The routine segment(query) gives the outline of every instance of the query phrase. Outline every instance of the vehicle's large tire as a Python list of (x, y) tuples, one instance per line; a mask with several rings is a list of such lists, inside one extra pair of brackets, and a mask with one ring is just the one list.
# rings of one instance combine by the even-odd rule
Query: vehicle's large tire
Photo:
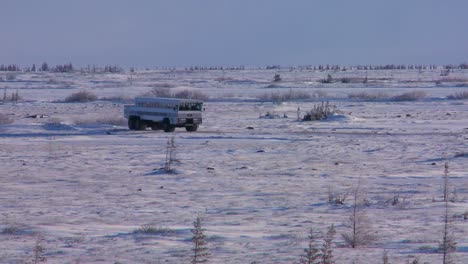
[(193, 132), (197, 131), (198, 127), (198, 124), (194, 124), (191, 126), (187, 126), (185, 127), (187, 132)]
[(171, 125), (169, 120), (167, 119), (166, 118), (163, 122), (163, 126), (164, 132), (174, 132), (175, 130), (175, 125)]
[(129, 116), (128, 122), (128, 126), (130, 130), (134, 130), (136, 129), (135, 124), (135, 117), (131, 116), (130, 118)]
[(152, 130), (158, 130), (162, 129), (162, 127), (160, 123), (156, 122), (152, 122), (150, 126)]
[(175, 126), (173, 125), (167, 124), (166, 126), (165, 124), (164, 131), (165, 132), (174, 132), (175, 130)]
[(134, 121), (135, 129), (138, 130), (146, 130), (146, 123), (139, 118), (135, 118), (135, 123)]

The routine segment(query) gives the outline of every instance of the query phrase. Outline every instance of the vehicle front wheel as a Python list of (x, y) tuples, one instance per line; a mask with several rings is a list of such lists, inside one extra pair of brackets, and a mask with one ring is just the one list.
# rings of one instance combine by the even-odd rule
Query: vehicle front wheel
[(194, 124), (191, 126), (187, 126), (185, 127), (187, 132), (193, 132), (197, 131), (198, 127), (198, 124)]
[(175, 126), (173, 125), (167, 124), (166, 126), (165, 124), (164, 132), (174, 132), (175, 130)]

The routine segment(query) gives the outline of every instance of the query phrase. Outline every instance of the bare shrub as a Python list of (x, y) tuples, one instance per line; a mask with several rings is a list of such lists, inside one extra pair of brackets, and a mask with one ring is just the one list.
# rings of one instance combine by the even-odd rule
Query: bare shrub
[(322, 120), (326, 119), (332, 115), (336, 112), (336, 106), (328, 104), (330, 103), (328, 102), (322, 102), (321, 104), (315, 105), (314, 106), (312, 110), (308, 111), (304, 117), (303, 117), (302, 121), (311, 121)]
[(428, 95), (423, 91), (412, 91), (410, 92), (409, 92), (394, 96), (391, 99), (394, 101), (415, 101), (424, 99)]
[(408, 204), (407, 199), (407, 195), (403, 196), (399, 194), (394, 194), (391, 198), (385, 201), (384, 204), (389, 205), (400, 207), (400, 208), (403, 207)]
[(319, 82), (324, 83), (332, 83), (334, 81), (333, 78), (330, 74), (328, 74), (326, 79), (320, 79)]
[(75, 102), (88, 102), (97, 100), (97, 96), (93, 93), (89, 91), (83, 90), (79, 91), (70, 95), (65, 98), (64, 102), (70, 103)]
[(11, 226), (7, 226), (2, 229), (1, 234), (11, 235), (16, 234), (20, 231), (18, 227), (15, 225), (9, 225)]
[(229, 81), (235, 80), (231, 77), (227, 77), (221, 76), (223, 77), (218, 77), (213, 80), (220, 82)]
[(347, 192), (337, 193), (334, 191), (332, 187), (329, 187), (328, 190), (328, 201), (330, 204), (339, 205), (344, 205), (345, 202), (348, 195), (348, 193)]
[(157, 89), (160, 88), (164, 88), (168, 89), (170, 88), (174, 88), (175, 86), (174, 84), (166, 83), (154, 83), (156, 84), (152, 84), (149, 86)]
[(390, 97), (387, 93), (381, 92), (358, 92), (354, 93), (348, 94), (348, 98), (351, 99), (361, 100), (368, 101), (373, 101), (389, 99)]
[(121, 95), (114, 95), (116, 96), (100, 97), (99, 100), (104, 101), (115, 101), (119, 102), (126, 101), (131, 101), (132, 99), (128, 97)]
[(156, 87), (158, 88), (154, 88), (148, 92), (144, 93), (143, 96), (157, 97), (174, 98), (188, 99), (205, 100), (209, 98), (208, 95), (205, 94), (199, 91), (193, 90), (189, 90), (187, 89), (176, 92), (171, 92), (173, 91), (169, 88), (163, 87)]
[(184, 89), (186, 90), (184, 90), (174, 93), (173, 97), (177, 98), (188, 99), (205, 100), (209, 98), (208, 95), (205, 94), (199, 91)]
[(0, 113), (0, 125), (10, 124), (13, 123), (14, 120), (11, 118), (10, 118), (6, 115), (2, 113)]
[(468, 99), (468, 91), (462, 91), (464, 92), (459, 92), (452, 94), (448, 96), (447, 95), (447, 99), (456, 100), (464, 100)]
[(317, 90), (315, 91), (313, 91), (311, 95), (314, 98), (324, 98), (328, 96), (328, 95), (325, 91)]
[(133, 233), (138, 234), (142, 234), (161, 235), (170, 235), (176, 232), (172, 229), (163, 227), (155, 227), (154, 225), (150, 224), (144, 224), (134, 231)]
[(273, 82), (280, 82), (282, 79), (280, 75), (281, 74), (276, 74), (275, 73)]
[(435, 81), (440, 82), (447, 82), (449, 83), (454, 82), (458, 82), (462, 83), (464, 82), (468, 82), (468, 79), (466, 78), (447, 77), (445, 78), (441, 78)]
[(145, 95), (157, 97), (164, 97), (168, 98), (173, 96), (172, 95), (170, 88), (166, 87), (156, 87), (152, 89), (146, 94)]
[(348, 232), (342, 234), (343, 239), (347, 245), (353, 248), (370, 244), (375, 240), (375, 236), (373, 235), (371, 225), (363, 208), (363, 195), (360, 186), (360, 182), (352, 192), (353, 198), (352, 211), (349, 217), (349, 222), (348, 224), (351, 230)]

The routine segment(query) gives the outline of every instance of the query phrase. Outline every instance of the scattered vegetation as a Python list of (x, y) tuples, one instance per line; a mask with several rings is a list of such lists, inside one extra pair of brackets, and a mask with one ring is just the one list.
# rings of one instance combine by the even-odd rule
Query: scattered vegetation
[(177, 98), (188, 99), (205, 100), (209, 98), (209, 96), (199, 91), (186, 89), (174, 93), (173, 97)]
[(173, 84), (167, 83), (153, 83), (155, 84), (151, 84), (150, 87), (158, 89), (161, 88), (165, 88), (168, 89), (177, 87)]
[(19, 228), (17, 226), (13, 225), (8, 225), (10, 226), (5, 226), (2, 230), (1, 232), (2, 234), (11, 235), (15, 234), (19, 232)]
[(280, 75), (281, 74), (275, 74), (274, 77), (273, 82), (280, 82), (282, 79)]
[(150, 224), (146, 224), (141, 226), (137, 229), (133, 232), (136, 234), (143, 234), (160, 235), (164, 236), (165, 235), (170, 235), (176, 232), (175, 231), (175, 230), (169, 228), (161, 227), (155, 227), (154, 225)]
[(291, 89), (287, 92), (275, 92), (262, 94), (257, 97), (258, 100), (265, 102), (283, 102), (288, 101), (303, 100), (312, 98), (312, 95), (309, 93), (301, 91), (294, 91)]
[(367, 101), (376, 101), (389, 99), (390, 97), (387, 93), (381, 92), (358, 92), (354, 93), (348, 94), (348, 98), (351, 99)]
[(339, 193), (334, 192), (333, 188), (332, 187), (328, 187), (328, 201), (330, 204), (339, 205), (344, 205), (345, 202), (348, 195), (348, 193), (347, 192)]
[(447, 99), (456, 100), (464, 100), (468, 99), (468, 91), (461, 91), (463, 92), (459, 92), (449, 95), (448, 97), (447, 95)]
[(172, 98), (192, 99), (201, 100), (205, 100), (209, 98), (209, 96), (199, 91), (193, 90), (189, 90), (187, 89), (175, 92), (173, 92), (170, 88), (162, 87), (155, 87), (148, 92), (143, 94), (143, 96), (159, 97)]
[(413, 91), (409, 92), (394, 96), (391, 99), (394, 101), (415, 101), (424, 99), (427, 95), (426, 92), (422, 91)]
[(0, 125), (10, 124), (14, 122), (14, 120), (6, 115), (2, 113), (0, 113)]
[(85, 90), (81, 90), (66, 97), (64, 101), (64, 102), (68, 103), (83, 102), (88, 102), (97, 100), (97, 96), (93, 93), (89, 91)]
[(318, 81), (322, 83), (326, 83), (328, 84), (333, 82), (334, 81), (333, 77), (329, 74), (328, 74), (326, 79), (321, 79)]
[(408, 92), (393, 96), (390, 96), (389, 94), (382, 92), (359, 92), (348, 94), (348, 98), (351, 99), (367, 101), (378, 101), (382, 100), (403, 101), (415, 101), (424, 99), (428, 95), (423, 91), (410, 91), (412, 92)]
[(329, 104), (329, 102), (322, 102), (321, 104), (315, 105), (314, 106), (310, 111), (306, 112), (306, 113), (303, 118), (302, 121), (309, 121), (324, 120), (336, 113), (336, 106)]
[(7, 89), (5, 86), (3, 94), (3, 103), (9, 102), (13, 102), (17, 103), (20, 99), (21, 100), (18, 89), (14, 92), (9, 95), (7, 93)]

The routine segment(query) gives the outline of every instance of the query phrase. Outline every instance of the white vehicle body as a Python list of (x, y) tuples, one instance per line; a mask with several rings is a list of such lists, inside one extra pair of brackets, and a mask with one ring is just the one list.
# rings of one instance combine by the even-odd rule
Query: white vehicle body
[(197, 130), (202, 121), (203, 102), (199, 100), (168, 98), (135, 98), (135, 105), (124, 105), (124, 117), (128, 119), (128, 125), (130, 130), (145, 130), (148, 126), (154, 130), (162, 129), (166, 132), (173, 132), (176, 127), (185, 127), (187, 131), (191, 132)]

